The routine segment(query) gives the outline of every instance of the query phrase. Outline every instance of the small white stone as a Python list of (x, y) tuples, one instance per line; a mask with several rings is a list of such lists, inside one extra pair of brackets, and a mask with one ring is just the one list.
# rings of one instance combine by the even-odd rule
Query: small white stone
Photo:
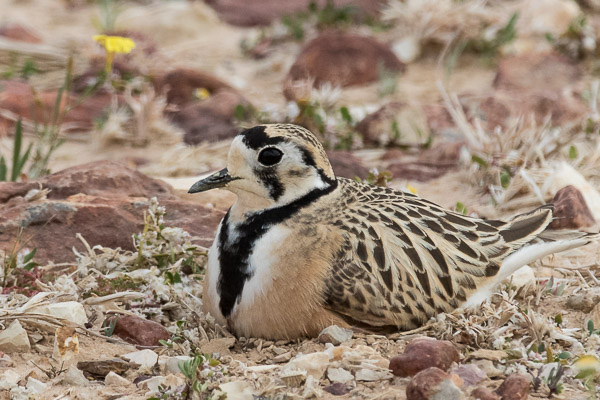
[(226, 398), (229, 400), (253, 400), (254, 396), (253, 390), (249, 383), (244, 381), (231, 381), (233, 382), (224, 383), (219, 385), (219, 389), (226, 394)]
[(61, 384), (72, 386), (88, 386), (90, 383), (88, 379), (84, 375), (82, 371), (78, 369), (75, 365), (71, 365), (66, 372)]
[(146, 390), (150, 392), (156, 392), (160, 389), (159, 388), (163, 383), (165, 379), (163, 376), (157, 376), (150, 378), (143, 381), (139, 383), (139, 387), (144, 390)]
[(144, 350), (128, 353), (123, 355), (122, 357), (127, 360), (134, 363), (139, 364), (143, 368), (148, 368), (152, 367), (157, 363), (158, 359), (158, 355), (153, 351), (149, 349), (144, 349)]
[(8, 328), (0, 332), (0, 350), (7, 353), (18, 352), (29, 352), (31, 348), (27, 333), (18, 320), (14, 320), (9, 326)]
[(111, 371), (106, 375), (105, 380), (105, 384), (108, 386), (127, 386), (131, 384), (131, 382), (125, 378), (122, 377), (112, 371)]
[(187, 356), (175, 356), (167, 359), (165, 363), (165, 369), (164, 367), (165, 374), (169, 373), (176, 374), (181, 374), (181, 371), (178, 364), (182, 364), (186, 361), (188, 361), (192, 359), (191, 357)]
[(303, 370), (307, 372), (308, 376), (313, 376), (316, 380), (320, 379), (328, 366), (330, 358), (329, 354), (325, 352), (317, 352), (299, 356), (297, 356), (284, 366), (282, 373), (287, 370)]
[(32, 377), (29, 377), (27, 381), (26, 387), (28, 392), (31, 394), (39, 394), (43, 393), (48, 390), (48, 385)]
[(340, 383), (347, 383), (353, 380), (354, 376), (348, 371), (342, 368), (337, 368), (329, 367), (327, 370), (327, 376), (329, 380), (333, 383), (339, 382)]
[(20, 379), (19, 374), (12, 370), (8, 369), (9, 370), (3, 371), (0, 375), (0, 391), (5, 390), (9, 390), (17, 386)]
[(69, 321), (82, 325), (88, 322), (88, 319), (84, 309), (83, 305), (75, 301), (69, 301), (65, 302), (57, 303), (36, 307), (31, 311), (49, 315), (59, 318), (63, 318)]

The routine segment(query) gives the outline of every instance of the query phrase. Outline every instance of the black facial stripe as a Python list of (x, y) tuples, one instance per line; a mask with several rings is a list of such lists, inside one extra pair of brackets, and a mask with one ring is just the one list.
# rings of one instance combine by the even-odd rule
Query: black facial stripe
[(269, 145), (274, 145), (285, 141), (285, 138), (281, 137), (269, 137), (265, 132), (266, 126), (261, 125), (242, 131), (239, 135), (243, 137), (242, 139), (244, 143), (250, 148), (256, 150)]
[(302, 155), (303, 162), (307, 165), (312, 167), (316, 169), (319, 175), (323, 181), (331, 185), (335, 179), (332, 179), (326, 175), (322, 169), (317, 167), (316, 163), (310, 152), (302, 146), (297, 146)]
[(276, 202), (284, 193), (285, 189), (279, 178), (277, 174), (274, 169), (268, 168), (259, 170), (255, 170), (254, 172), (265, 186), (268, 188), (270, 197)]
[(235, 241), (228, 244), (229, 233), (228, 228), (229, 211), (225, 216), (221, 225), (218, 244), (220, 249), (219, 259), (220, 271), (217, 287), (220, 298), (219, 307), (224, 317), (228, 317), (239, 300), (245, 283), (252, 276), (248, 271), (248, 261), (255, 242), (260, 238), (273, 226), (293, 216), (301, 209), (308, 206), (320, 197), (332, 192), (337, 186), (337, 181), (333, 180), (333, 184), (324, 189), (315, 189), (304, 196), (286, 205), (261, 211), (254, 214), (236, 228), (239, 235)]

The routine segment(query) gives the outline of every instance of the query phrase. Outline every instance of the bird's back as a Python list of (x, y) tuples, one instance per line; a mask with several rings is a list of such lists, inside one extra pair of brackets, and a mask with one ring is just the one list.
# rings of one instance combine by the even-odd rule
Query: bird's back
[[(545, 241), (538, 238), (552, 219), (552, 206), (548, 205), (506, 221), (480, 219), (457, 214), (412, 194), (338, 178), (337, 205), (330, 213), (328, 223), (334, 226), (342, 237), (341, 245), (334, 253), (327, 282), (326, 307), (353, 320), (375, 326), (393, 325), (407, 329), (419, 326), (432, 316), (458, 308), (494, 285), (531, 260), (531, 256), (538, 258), (548, 253), (545, 249), (551, 250), (551, 246), (515, 259), (507, 268), (504, 261), (532, 243)], [(578, 241), (560, 247), (574, 247), (587, 243), (588, 239), (579, 234)]]

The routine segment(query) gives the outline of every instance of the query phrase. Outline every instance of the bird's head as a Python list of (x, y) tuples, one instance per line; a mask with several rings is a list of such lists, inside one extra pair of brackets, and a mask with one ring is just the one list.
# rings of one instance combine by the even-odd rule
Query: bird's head
[(336, 179), (324, 149), (315, 136), (305, 128), (290, 124), (271, 124), (257, 126), (243, 131), (234, 138), (230, 149), (226, 168), (196, 183), (189, 189), (189, 193), (201, 192), (215, 188), (223, 188), (232, 192), (238, 196), (238, 202), (244, 204), (246, 209), (264, 209), (288, 204), (306, 195), (314, 190), (326, 190), (336, 185)]

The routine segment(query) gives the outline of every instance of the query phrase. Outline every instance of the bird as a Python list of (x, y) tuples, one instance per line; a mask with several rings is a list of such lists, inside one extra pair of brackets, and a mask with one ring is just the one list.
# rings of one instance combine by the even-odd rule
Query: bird
[(243, 130), (232, 140), (225, 168), (193, 184), (190, 194), (222, 187), (238, 196), (220, 223), (209, 253), (204, 283), (203, 310), (236, 336), (289, 340), (316, 336), (329, 325), (375, 329), (411, 330), (419, 327), (438, 314), (479, 305), (490, 296), (497, 285), (521, 267), (546, 255), (582, 246), (597, 238), (597, 234), (574, 231), (546, 231), (553, 218), (553, 206), (549, 204), (505, 220), (486, 220), (453, 212), (415, 194), (335, 176), (323, 146), (309, 130), (293, 124), (266, 124)]

